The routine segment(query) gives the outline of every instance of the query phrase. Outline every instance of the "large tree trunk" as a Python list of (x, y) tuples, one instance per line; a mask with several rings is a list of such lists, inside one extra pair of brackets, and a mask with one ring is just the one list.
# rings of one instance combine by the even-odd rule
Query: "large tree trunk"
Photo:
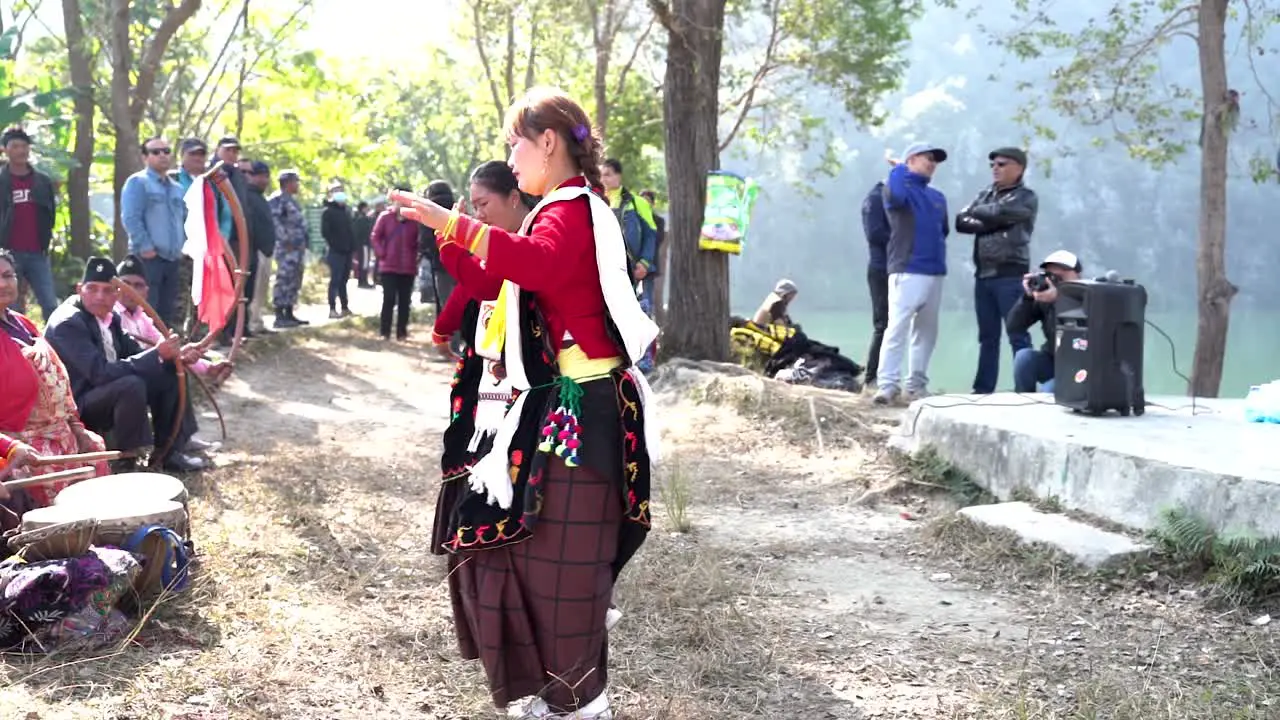
[(663, 338), (663, 355), (724, 361), (728, 357), (729, 281), (728, 257), (725, 253), (699, 250), (698, 243), (705, 208), (707, 172), (718, 169), (718, 96), (726, 0), (673, 0), (659, 9), (659, 15), (669, 32), (668, 54), (664, 88), (665, 154), (670, 202), (667, 243), (671, 243), (671, 279), (668, 323)]
[(90, 177), (94, 155), (95, 134), (94, 129), (96, 108), (93, 98), (92, 71), (79, 0), (63, 0), (62, 4), (71, 82), (77, 93), (73, 104), (76, 116), (73, 156), (77, 164), (69, 170), (67, 181), (70, 219), (70, 252), (73, 257), (85, 259), (94, 254), (91, 242), (92, 214), (90, 202)]
[(111, 97), (111, 120), (115, 130), (113, 186), (113, 232), (112, 253), (115, 258), (123, 258), (127, 253), (127, 235), (121, 219), (121, 193), (125, 180), (141, 166), (138, 138), (138, 124), (131, 122), (130, 102), (132, 93), (131, 71), (133, 54), (130, 40), (131, 0), (114, 0), (112, 7), (110, 52), (112, 71), (110, 87)]
[(1201, 197), (1197, 262), (1198, 294), (1198, 330), (1189, 393), (1202, 397), (1217, 397), (1219, 393), (1229, 326), (1230, 303), (1238, 289), (1227, 280), (1225, 255), (1227, 202), (1226, 195), (1228, 138), (1223, 122), (1228, 91), (1225, 55), (1225, 26), (1228, 0), (1202, 0), (1199, 11), (1198, 50), (1203, 96), (1204, 124), (1201, 163)]

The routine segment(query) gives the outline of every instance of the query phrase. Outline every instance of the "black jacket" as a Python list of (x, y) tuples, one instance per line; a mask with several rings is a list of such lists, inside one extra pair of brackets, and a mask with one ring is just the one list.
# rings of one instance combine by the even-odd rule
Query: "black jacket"
[(245, 219), (248, 232), (254, 248), (258, 252), (270, 258), (273, 254), (276, 242), (275, 224), (264, 191), (255, 186), (249, 186), (244, 209)]
[(365, 213), (355, 216), (352, 222), (355, 246), (358, 248), (370, 247), (372, 230), (376, 220)]
[(356, 248), (352, 223), (352, 218), (345, 205), (330, 201), (325, 201), (321, 221), (321, 234), (331, 253), (352, 253)]
[(956, 216), (956, 227), (958, 232), (975, 235), (973, 258), (978, 278), (1021, 276), (1029, 272), (1030, 264), (1029, 246), (1038, 210), (1038, 199), (1034, 191), (1020, 182), (1011, 187), (1000, 189), (993, 185), (981, 191), (975, 199)]
[(1024, 294), (1011, 309), (1006, 319), (1006, 325), (1009, 333), (1027, 332), (1037, 323), (1041, 324), (1045, 337), (1045, 341), (1042, 347), (1043, 351), (1051, 355), (1055, 352), (1056, 324), (1056, 309), (1054, 304), (1037, 302), (1032, 296)]
[(59, 306), (48, 321), (45, 331), (45, 337), (65, 365), (78, 408), (83, 411), (83, 397), (89, 390), (132, 375), (147, 377), (163, 373), (166, 365), (155, 348), (145, 349), (123, 331), (119, 314), (112, 314), (111, 331), (118, 359), (115, 363), (107, 361), (98, 320), (82, 306), (78, 297), (73, 296)]
[[(43, 252), (47, 253), (51, 242), (56, 208), (56, 196), (51, 178), (33, 167), (33, 198), (37, 211), (37, 238)], [(11, 249), (10, 233), (13, 221), (12, 178), (10, 167), (5, 163), (0, 169), (0, 248)]]

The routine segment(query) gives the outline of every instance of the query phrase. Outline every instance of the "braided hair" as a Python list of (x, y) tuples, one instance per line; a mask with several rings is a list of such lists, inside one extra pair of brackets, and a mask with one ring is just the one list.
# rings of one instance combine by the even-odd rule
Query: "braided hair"
[(603, 161), (603, 143), (588, 116), (581, 106), (561, 90), (554, 88), (533, 88), (507, 111), (505, 126), (508, 138), (523, 137), (532, 139), (549, 129), (555, 131), (565, 143), (570, 155), (579, 171), (585, 176), (591, 187), (601, 188), (601, 165)]

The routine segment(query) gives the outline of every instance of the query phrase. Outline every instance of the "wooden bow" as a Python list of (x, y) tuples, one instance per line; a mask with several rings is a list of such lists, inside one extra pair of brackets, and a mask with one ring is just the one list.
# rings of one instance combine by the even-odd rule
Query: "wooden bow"
[[(249, 234), (243, 209), (225, 170), (227, 165), (224, 161), (216, 164), (202, 177), (214, 186), (221, 194), (229, 207), (238, 238), (238, 253), (235, 257), (228, 253), (224, 254), (233, 275), (235, 301), (234, 305), (236, 314), (231, 347), (227, 356), (227, 362), (232, 363), (242, 343), (246, 322), (247, 304), (245, 294), (247, 279), (252, 260)], [(203, 351), (212, 345), (215, 333), (211, 327), (207, 335), (199, 344)]]
[[(187, 394), (186, 369), (180, 353), (173, 361), (178, 381), (178, 395), (177, 414), (169, 436), (162, 449), (153, 455), (151, 461), (152, 467), (158, 467), (169, 454), (180, 432), (186, 410)], [(116, 277), (112, 282), (116, 288), (144, 311), (165, 339), (172, 334), (163, 319), (139, 292)]]

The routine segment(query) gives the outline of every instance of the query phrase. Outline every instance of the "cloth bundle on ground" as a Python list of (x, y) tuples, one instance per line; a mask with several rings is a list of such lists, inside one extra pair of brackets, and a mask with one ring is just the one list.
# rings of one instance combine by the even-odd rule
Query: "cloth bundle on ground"
[(0, 564), (0, 649), (17, 649), (24, 652), (48, 652), (71, 649), (91, 649), (113, 642), (130, 629), (129, 619), (114, 606), (131, 591), (134, 580), (142, 566), (132, 553), (116, 548), (91, 546), (88, 552), (77, 557), (27, 563), (15, 555)]
[(862, 388), (860, 379), (863, 369), (859, 364), (840, 354), (839, 348), (810, 339), (802, 332), (797, 332), (782, 343), (765, 367), (765, 375), (792, 384), (811, 385), (815, 387), (852, 392), (860, 392)]

